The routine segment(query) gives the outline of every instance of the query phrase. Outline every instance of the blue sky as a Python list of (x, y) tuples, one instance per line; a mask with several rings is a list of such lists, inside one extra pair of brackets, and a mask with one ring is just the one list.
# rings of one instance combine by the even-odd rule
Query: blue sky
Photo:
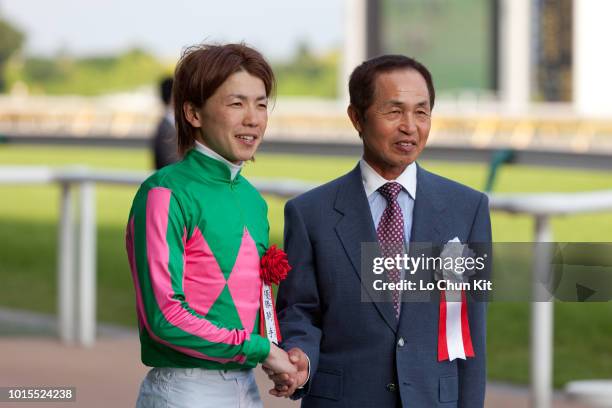
[(306, 41), (316, 50), (323, 51), (341, 45), (344, 29), (343, 14), (344, 0), (312, 0), (304, 1), (282, 0), (219, 0), (215, 1), (199, 0), (61, 0), (0, 0), (0, 16), (8, 19), (27, 33), (26, 50), (28, 54), (50, 55), (62, 48), (75, 55), (87, 55), (116, 52), (134, 46), (141, 46), (163, 57), (173, 59), (179, 55), (182, 47), (202, 41), (244, 41), (258, 48), (270, 59), (280, 59), (289, 57), (299, 41)]

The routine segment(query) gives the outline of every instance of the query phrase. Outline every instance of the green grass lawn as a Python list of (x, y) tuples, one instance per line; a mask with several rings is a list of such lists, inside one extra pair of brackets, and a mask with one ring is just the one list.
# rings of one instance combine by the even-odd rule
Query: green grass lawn
[[(0, 186), (0, 278), (3, 287), (0, 306), (50, 313), (54, 313), (56, 305), (56, 246), (59, 194), (57, 186)], [(555, 386), (561, 386), (570, 379), (612, 377), (612, 303), (558, 303), (555, 310)], [(124, 250), (124, 228), (135, 187), (113, 186), (97, 186), (98, 247), (98, 316), (100, 321), (135, 326), (133, 291)], [(518, 303), (492, 303), (489, 308), (488, 341), (489, 375), (492, 379), (523, 383), (528, 381), (529, 304)], [(44, 165), (59, 166), (83, 164), (96, 168), (142, 170), (148, 169), (151, 161), (146, 150), (122, 149), (6, 146), (0, 146), (0, 165)], [(511, 166), (501, 170), (495, 191), (504, 192), (583, 191), (612, 188), (612, 173), (602, 172)], [(294, 178), (318, 182), (328, 181), (350, 170), (355, 164), (357, 158), (331, 157), (315, 157), (261, 154), (255, 163), (247, 163), (244, 172), (245, 176)], [(562, 217), (553, 221), (555, 241), (598, 242), (611, 242), (612, 213)], [(507, 242), (530, 241), (533, 235), (533, 225), (529, 218), (492, 213), (494, 240)], [(484, 186), (487, 169), (486, 165), (431, 162), (422, 162), (423, 167), (476, 188)], [(272, 243), (282, 243), (283, 201), (268, 196)]]

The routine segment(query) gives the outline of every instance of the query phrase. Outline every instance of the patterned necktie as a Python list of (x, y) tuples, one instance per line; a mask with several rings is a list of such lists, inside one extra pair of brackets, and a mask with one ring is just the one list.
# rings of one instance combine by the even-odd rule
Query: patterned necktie
[[(387, 200), (387, 206), (383, 213), (377, 228), (377, 236), (378, 240), (381, 245), (381, 252), (384, 257), (394, 257), (399, 254), (403, 254), (404, 234), (404, 221), (402, 212), (397, 199), (402, 187), (398, 182), (388, 182), (378, 189), (379, 193)], [(392, 292), (393, 304), (396, 318), (399, 318), (400, 310), (400, 292), (396, 290)], [(397, 268), (389, 271), (389, 280), (396, 283), (400, 281), (400, 272)]]

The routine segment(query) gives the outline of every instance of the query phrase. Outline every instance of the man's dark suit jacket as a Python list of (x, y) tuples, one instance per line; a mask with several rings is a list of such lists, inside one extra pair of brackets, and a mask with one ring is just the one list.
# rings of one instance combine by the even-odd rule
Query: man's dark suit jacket
[(163, 117), (158, 124), (152, 142), (155, 169), (159, 169), (169, 164), (179, 161), (177, 138), (175, 126), (170, 120), (165, 117)]
[[(439, 302), (403, 303), (399, 323), (395, 317), (391, 303), (364, 302), (361, 298), (360, 262), (362, 242), (376, 242), (376, 233), (358, 165), (354, 170), (339, 178), (289, 201), (285, 208), (285, 248), (293, 269), (279, 287), (277, 307), (284, 349), (299, 347), (310, 357), (311, 377), (305, 388), (296, 392), (294, 398), (302, 397), (302, 407), (413, 407), (417, 408), (450, 407), (478, 408), (483, 406), (486, 374), (485, 359), (486, 306), (485, 302), (468, 302), (468, 313), (475, 357), (461, 360), (438, 362), (437, 355)], [(416, 197), (413, 214), (411, 242), (430, 242), (436, 245), (443, 245), (457, 236), (463, 243), (492, 241), (487, 196), (460, 184), (433, 174), (418, 166)]]

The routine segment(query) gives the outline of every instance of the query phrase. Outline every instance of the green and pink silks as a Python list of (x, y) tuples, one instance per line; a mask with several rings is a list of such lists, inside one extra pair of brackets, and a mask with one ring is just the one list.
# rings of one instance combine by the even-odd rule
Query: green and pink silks
[(126, 237), (127, 251), (135, 287), (143, 364), (157, 367), (196, 367), (214, 369), (252, 368), (269, 355), (270, 341), (259, 334), (259, 312), (262, 283), (260, 275), (260, 259), (268, 246), (269, 229), (266, 203), (253, 186), (239, 174), (232, 181), (229, 168), (224, 164), (193, 149), (181, 162), (162, 168), (143, 183), (137, 193), (130, 212)]

